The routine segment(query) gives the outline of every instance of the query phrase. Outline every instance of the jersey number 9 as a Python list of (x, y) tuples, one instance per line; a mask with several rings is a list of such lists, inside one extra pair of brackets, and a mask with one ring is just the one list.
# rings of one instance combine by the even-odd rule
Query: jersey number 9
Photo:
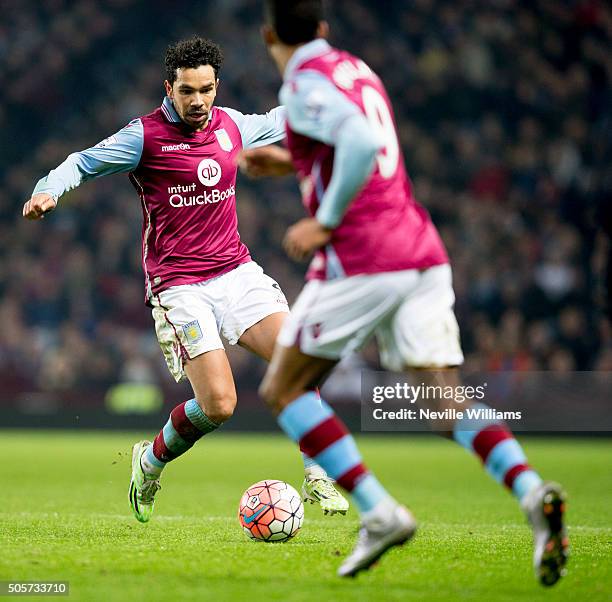
[(366, 116), (371, 126), (378, 135), (384, 144), (384, 148), (378, 154), (376, 158), (379, 171), (383, 178), (388, 179), (392, 177), (396, 172), (399, 156), (399, 146), (394, 123), (388, 108), (387, 104), (379, 92), (374, 88), (370, 86), (364, 86), (362, 90), (362, 100)]

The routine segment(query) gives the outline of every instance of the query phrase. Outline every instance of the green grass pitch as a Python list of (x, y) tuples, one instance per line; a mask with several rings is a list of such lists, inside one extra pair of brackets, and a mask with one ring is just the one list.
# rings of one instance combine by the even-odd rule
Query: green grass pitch
[(293, 541), (283, 544), (252, 543), (245, 538), (236, 519), (239, 496), (248, 485), (263, 478), (283, 478), (298, 488), (301, 483), (301, 461), (293, 445), (279, 435), (243, 435), (220, 433), (208, 437), (166, 469), (152, 522), (142, 526), (131, 517), (127, 499), (131, 445), (139, 436), (125, 433), (0, 432), (1, 481), (0, 530), (0, 580), (70, 580), (70, 599), (90, 602), (213, 600), (217, 601), (298, 600), (488, 600), (551, 600), (612, 600), (612, 440), (530, 439), (523, 441), (531, 462), (546, 477), (562, 481), (569, 494), (568, 520), (572, 547), (568, 576), (552, 589), (540, 588), (531, 572), (531, 535), (512, 497), (487, 478), (476, 460), (453, 444), (433, 437), (363, 437), (358, 440), (367, 461), (397, 497), (412, 508), (421, 528), (413, 542), (388, 554), (371, 572), (349, 581), (335, 577), (336, 567), (352, 547), (359, 523), (353, 510), (345, 517), (324, 517), (316, 506), (307, 506), (303, 529)]

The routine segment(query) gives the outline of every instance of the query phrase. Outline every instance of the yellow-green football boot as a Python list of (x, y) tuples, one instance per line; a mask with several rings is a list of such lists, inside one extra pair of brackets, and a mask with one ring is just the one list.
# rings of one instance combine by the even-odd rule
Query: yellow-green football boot
[(129, 503), (136, 518), (140, 523), (145, 523), (149, 521), (153, 512), (155, 495), (160, 488), (159, 478), (148, 478), (145, 474), (141, 466), (141, 458), (146, 449), (151, 445), (150, 441), (143, 440), (137, 443), (133, 447), (132, 460), (132, 473), (129, 491)]
[(337, 513), (345, 515), (349, 508), (349, 501), (334, 487), (334, 480), (326, 475), (307, 475), (302, 486), (302, 497), (304, 501), (309, 501), (311, 504), (318, 503), (325, 514), (333, 515)]

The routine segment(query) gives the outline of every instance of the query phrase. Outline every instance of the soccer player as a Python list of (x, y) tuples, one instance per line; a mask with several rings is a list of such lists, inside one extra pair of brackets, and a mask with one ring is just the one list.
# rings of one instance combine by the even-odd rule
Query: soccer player
[[(414, 520), (365, 468), (353, 440), (329, 408), (310, 390), (343, 356), (359, 348), (373, 335), (378, 336), (382, 365), (391, 370), (424, 369), (418, 378), (436, 378), (442, 386), (459, 384), (457, 366), (463, 362), (455, 316), (451, 272), (445, 249), (428, 214), (414, 199), (400, 149), (391, 105), (382, 82), (363, 61), (325, 42), (328, 26), (323, 20), (321, 0), (268, 0), (263, 34), (267, 47), (284, 79), (279, 98), (287, 110), (288, 153), (278, 147), (243, 153), (242, 161), (252, 173), (283, 173), (295, 166), (308, 216), (289, 228), (283, 243), (290, 257), (300, 260), (315, 252), (305, 286), (281, 330), (271, 362), (261, 387), (261, 394), (277, 412), (280, 426), (343, 487), (351, 493), (363, 519), (357, 546), (339, 569), (339, 575), (352, 575), (367, 568), (391, 546), (405, 542), (415, 530)], [(567, 540), (563, 525), (564, 499), (560, 485), (544, 482), (528, 464), (523, 450), (506, 426), (493, 419), (477, 423), (457, 422), (448, 424), (448, 435), (483, 461), (488, 472), (516, 495), (534, 530), (534, 568), (543, 585), (552, 585), (562, 576), (567, 554)]]
[[(196, 37), (168, 47), (166, 58), (166, 95), (160, 108), (130, 122), (127, 126), (93, 147), (70, 155), (63, 163), (38, 182), (30, 200), (24, 205), (23, 214), (27, 219), (40, 219), (56, 206), (61, 195), (90, 179), (126, 171), (140, 198), (144, 217), (142, 251), (147, 303), (152, 309), (157, 337), (169, 369), (176, 381), (188, 377), (195, 397), (177, 406), (153, 443), (144, 440), (134, 445), (129, 500), (137, 520), (149, 522), (162, 471), (167, 463), (189, 450), (199, 438), (219, 428), (232, 415), (237, 401), (233, 377), (220, 335), (231, 344), (239, 344), (268, 361), (281, 325), (289, 309), (279, 285), (254, 262), (238, 234), (235, 192), (238, 152), (285, 138), (285, 115), (282, 106), (264, 115), (245, 115), (232, 109), (213, 106), (219, 82), (222, 55), (219, 47), (211, 41)], [(322, 468), (304, 454), (306, 476), (303, 487), (304, 499), (319, 502), (325, 513), (346, 513), (349, 505)]]

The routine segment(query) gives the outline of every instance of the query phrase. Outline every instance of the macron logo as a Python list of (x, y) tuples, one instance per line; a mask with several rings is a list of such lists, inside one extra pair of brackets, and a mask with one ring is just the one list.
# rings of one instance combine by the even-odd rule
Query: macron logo
[(166, 145), (161, 147), (161, 151), (164, 152), (182, 150), (188, 150), (190, 149), (190, 145), (185, 143), (179, 143), (181, 144), (171, 145)]

